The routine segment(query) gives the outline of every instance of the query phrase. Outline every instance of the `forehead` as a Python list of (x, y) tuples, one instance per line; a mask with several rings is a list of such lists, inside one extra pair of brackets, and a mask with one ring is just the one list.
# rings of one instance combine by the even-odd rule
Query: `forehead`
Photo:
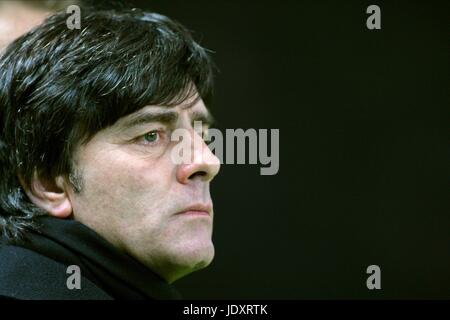
[(194, 112), (202, 112), (207, 113), (209, 112), (204, 103), (202, 99), (198, 99), (197, 101), (191, 102), (184, 102), (176, 106), (168, 106), (152, 105), (146, 106), (127, 116), (122, 118), (124, 119), (139, 114), (154, 111), (170, 111), (179, 113), (186, 112), (190, 114)]

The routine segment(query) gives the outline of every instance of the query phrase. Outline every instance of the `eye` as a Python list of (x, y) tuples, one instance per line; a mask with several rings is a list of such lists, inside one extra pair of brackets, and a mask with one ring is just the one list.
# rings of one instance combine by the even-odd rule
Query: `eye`
[(201, 136), (202, 139), (205, 140), (209, 139), (209, 127), (205, 125), (204, 125), (200, 128), (195, 128), (195, 129), (199, 136)]
[(160, 135), (159, 131), (155, 130), (153, 131), (151, 131), (143, 135), (142, 137), (145, 143), (153, 144), (159, 141), (160, 137)]
[(210, 138), (209, 133), (209, 129), (207, 126), (202, 132), (202, 136), (203, 140), (209, 140)]

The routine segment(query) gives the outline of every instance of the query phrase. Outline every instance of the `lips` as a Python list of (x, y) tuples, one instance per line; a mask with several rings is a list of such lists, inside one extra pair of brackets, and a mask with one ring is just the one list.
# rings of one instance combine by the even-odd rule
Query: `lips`
[(210, 215), (212, 210), (212, 206), (210, 203), (204, 204), (198, 203), (200, 204), (189, 205), (191, 206), (186, 207), (176, 214), (179, 215), (205, 215), (209, 216)]

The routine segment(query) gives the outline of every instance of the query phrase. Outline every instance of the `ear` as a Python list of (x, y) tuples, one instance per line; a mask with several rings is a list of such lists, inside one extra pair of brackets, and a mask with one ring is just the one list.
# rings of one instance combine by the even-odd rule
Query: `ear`
[(50, 180), (38, 175), (35, 170), (30, 186), (26, 186), (23, 182), (23, 179), (19, 176), (20, 182), (30, 200), (37, 206), (45, 210), (52, 216), (60, 218), (68, 218), (72, 213), (72, 206), (67, 191), (68, 187), (63, 176), (58, 176), (54, 179)]

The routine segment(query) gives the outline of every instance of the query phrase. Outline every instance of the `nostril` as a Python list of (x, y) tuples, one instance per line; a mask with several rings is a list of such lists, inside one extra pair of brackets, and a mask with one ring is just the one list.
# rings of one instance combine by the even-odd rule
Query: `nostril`
[(192, 179), (196, 177), (197, 176), (204, 177), (208, 174), (204, 171), (198, 171), (194, 173), (188, 178), (191, 179)]

